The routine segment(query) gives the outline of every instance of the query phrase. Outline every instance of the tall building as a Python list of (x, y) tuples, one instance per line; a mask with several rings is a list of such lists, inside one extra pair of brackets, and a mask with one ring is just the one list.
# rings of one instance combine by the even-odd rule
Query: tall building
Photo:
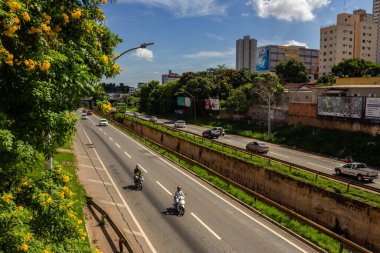
[(337, 15), (337, 24), (332, 26), (322, 27), (320, 30), (320, 34), (319, 71), (321, 75), (331, 72), (333, 65), (337, 64), (346, 59), (355, 58), (359, 58), (373, 62), (376, 62), (377, 50), (378, 27), (376, 23), (374, 22), (372, 14), (368, 14), (365, 10), (360, 9), (353, 12), (353, 14), (342, 13)]
[(173, 73), (170, 69), (168, 74), (163, 74), (162, 77), (162, 84), (164, 84), (171, 81), (180, 79), (181, 77), (182, 76), (176, 73)]
[(287, 61), (292, 58), (294, 58), (305, 64), (306, 67), (309, 73), (309, 80), (312, 81), (318, 79), (319, 59), (318, 61), (319, 49), (310, 49), (305, 47), (297, 46), (286, 46), (272, 45), (268, 45), (257, 48), (257, 53), (256, 60), (257, 58), (256, 71), (259, 72), (266, 72), (264, 71), (276, 72), (276, 67), (278, 63), (283, 61)]
[(238, 39), (236, 42), (236, 69), (239, 70), (243, 68), (248, 68), (252, 72), (256, 71), (255, 70), (256, 60), (256, 56), (257, 42), (255, 39), (251, 39), (249, 35), (243, 37), (243, 39)]
[(380, 26), (379, 22), (380, 14), (380, 0), (373, 0), (373, 22), (377, 24), (378, 37), (377, 38), (377, 56), (376, 61), (379, 65), (380, 63)]

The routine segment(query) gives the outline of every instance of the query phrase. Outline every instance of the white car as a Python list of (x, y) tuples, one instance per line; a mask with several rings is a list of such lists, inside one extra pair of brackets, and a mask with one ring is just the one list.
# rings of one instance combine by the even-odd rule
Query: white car
[(108, 120), (106, 119), (100, 119), (99, 124), (97, 125), (102, 126), (108, 126)]
[(176, 122), (175, 120), (174, 126), (178, 128), (185, 128), (186, 126), (186, 122), (182, 120), (177, 120)]
[(81, 118), (81, 119), (85, 120), (88, 119), (87, 113), (82, 113)]

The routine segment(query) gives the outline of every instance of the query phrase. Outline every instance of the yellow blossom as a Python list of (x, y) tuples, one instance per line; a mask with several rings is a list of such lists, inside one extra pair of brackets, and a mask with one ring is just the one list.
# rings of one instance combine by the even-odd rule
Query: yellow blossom
[(11, 201), (13, 197), (12, 196), (11, 194), (4, 194), (2, 197), (3, 200), (7, 203)]
[(69, 16), (65, 13), (63, 13), (62, 17), (63, 15), (63, 24), (66, 25), (69, 21)]
[(41, 24), (41, 29), (46, 32), (49, 32), (51, 29), (49, 25), (44, 23)]
[(29, 22), (31, 20), (29, 14), (25, 11), (23, 14), (23, 20), (27, 22)]
[(94, 253), (104, 253), (102, 251), (97, 248), (95, 248), (93, 252)]
[(21, 26), (13, 25), (15, 26), (11, 26), (7, 27), (7, 29), (4, 33), (7, 37), (11, 37), (11, 38), (15, 36), (14, 33), (21, 28), (19, 27)]
[(106, 4), (107, 2), (107, 0), (101, 0), (102, 4)]
[(70, 218), (74, 218), (75, 216), (74, 212), (71, 210), (70, 209), (67, 213)]
[(51, 64), (48, 62), (50, 61), (44, 60), (40, 65), (39, 67), (41, 71), (46, 71), (50, 68)]
[(24, 209), (24, 207), (22, 206), (17, 206), (17, 210), (19, 211), (23, 211)]
[(67, 197), (70, 198), (72, 197), (74, 193), (71, 191), (70, 190), (67, 194)]
[(5, 59), (6, 64), (13, 66), (13, 54), (8, 54), (6, 60)]
[(24, 186), (28, 184), (28, 179), (25, 177), (21, 179), (21, 184)]
[(32, 34), (39, 33), (43, 30), (39, 29), (41, 28), (31, 27), (30, 30), (27, 31), (28, 34)]
[(82, 220), (78, 220), (77, 223), (79, 225), (81, 225), (83, 223)]
[(103, 55), (102, 58), (103, 61), (106, 65), (108, 63), (109, 59), (107, 55)]
[(43, 253), (51, 253), (51, 251), (47, 249), (46, 250), (45, 248)]
[(50, 204), (52, 202), (52, 198), (50, 197), (46, 200), (46, 204)]
[(120, 67), (118, 64), (114, 63), (113, 68), (115, 71), (120, 71), (123, 69), (121, 68)]
[(63, 177), (63, 182), (67, 183), (67, 181), (68, 183), (70, 179), (69, 176), (67, 176), (67, 175)]
[(60, 6), (60, 10), (63, 11), (64, 11), (65, 7), (64, 6)]
[(70, 207), (74, 205), (74, 202), (72, 201), (68, 203), (67, 206), (68, 207)]
[(32, 237), (32, 233), (28, 232), (24, 237), (24, 241), (25, 243), (29, 241)]
[(23, 251), (28, 251), (28, 245), (26, 244), (24, 244), (20, 246), (20, 250)]
[(64, 192), (61, 192), (59, 195), (60, 199), (63, 199), (64, 197)]
[(76, 20), (74, 19), (80, 19), (81, 15), (81, 10), (79, 9), (74, 10), (71, 14), (72, 19)]
[(25, 61), (24, 59), (24, 63), (28, 70), (32, 70), (35, 69), (36, 65), (36, 62), (34, 60), (30, 59), (26, 59)]
[(45, 20), (46, 25), (47, 24), (50, 24), (51, 18), (50, 16), (45, 13), (43, 13), (42, 16)]
[(17, 192), (21, 192), (23, 190), (21, 188), (17, 188)]
[(97, 15), (98, 19), (103, 20), (105, 19), (105, 16), (102, 10), (98, 8), (97, 11)]
[(96, 41), (95, 44), (99, 47), (101, 47), (101, 43), (98, 41)]
[(39, 196), (42, 197), (43, 197), (47, 196), (47, 193), (40, 193)]
[(54, 27), (54, 31), (57, 33), (59, 33), (62, 29), (59, 25), (55, 25)]
[(66, 193), (69, 189), (67, 186), (64, 186), (63, 189)]
[(12, 13), (14, 13), (21, 9), (21, 4), (19, 2), (15, 1), (11, 1), (13, 0), (7, 2), (8, 7), (9, 6), (11, 14)]
[(12, 22), (15, 24), (19, 24), (20, 23), (20, 19), (17, 17), (16, 17), (12, 19)]

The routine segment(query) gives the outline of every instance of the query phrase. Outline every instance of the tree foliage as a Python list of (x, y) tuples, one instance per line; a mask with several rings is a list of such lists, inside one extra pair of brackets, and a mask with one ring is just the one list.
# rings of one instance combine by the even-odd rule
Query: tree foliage
[(104, 15), (99, 6), (106, 0), (79, 1), (75, 0), (56, 1), (40, 0), (28, 1), (9, 0), (0, 2), (0, 178), (0, 252), (44, 252), (44, 250), (58, 252), (86, 252), (85, 232), (72, 210), (73, 202), (67, 194), (68, 188), (53, 178), (58, 176), (66, 183), (68, 178), (54, 174), (56, 170), (47, 172), (40, 181), (31, 181), (25, 176), (27, 172), (41, 166), (42, 155), (49, 156), (74, 133), (77, 117), (73, 112), (80, 103), (80, 99), (94, 91), (102, 76), (111, 77), (121, 70), (113, 61), (113, 49), (121, 40), (109, 30), (104, 21)]
[(337, 64), (332, 67), (332, 72), (333, 76), (338, 77), (361, 77), (376, 76), (380, 75), (380, 65), (367, 61), (363, 59), (355, 58), (350, 58), (352, 59), (347, 59)]
[(316, 83), (318, 87), (326, 86), (330, 86), (334, 85), (335, 81), (335, 77), (330, 73), (323, 75), (318, 78), (317, 83)]
[(283, 83), (305, 83), (309, 81), (308, 72), (306, 67), (304, 63), (299, 61), (298, 59), (292, 58), (287, 61), (285, 61), (281, 62), (276, 65), (276, 73), (280, 78), (280, 82)]

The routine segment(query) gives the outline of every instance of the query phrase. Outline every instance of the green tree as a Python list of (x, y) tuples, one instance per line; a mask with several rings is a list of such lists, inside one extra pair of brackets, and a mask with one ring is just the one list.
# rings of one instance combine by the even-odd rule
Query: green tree
[(152, 92), (156, 89), (155, 88), (161, 84), (158, 81), (154, 80), (153, 80), (148, 83), (144, 84), (140, 87), (140, 94), (139, 92), (140, 98), (140, 105), (139, 109), (142, 111), (147, 112), (151, 112), (152, 108), (154, 108), (157, 104), (158, 100), (157, 102), (152, 96)]
[(264, 100), (268, 107), (267, 117), (268, 115), (268, 136), (271, 136), (271, 118), (273, 115), (272, 109), (272, 105), (275, 105), (276, 100), (284, 91), (284, 87), (280, 84), (279, 79), (277, 75), (272, 73), (263, 73), (254, 79), (253, 87), (252, 92), (258, 95)]
[(367, 61), (363, 59), (355, 58), (350, 58), (352, 59), (347, 59), (337, 64), (332, 67), (332, 72), (333, 76), (338, 77), (357, 77), (376, 76), (380, 75), (380, 65)]
[(323, 75), (318, 78), (317, 83), (316, 83), (318, 87), (327, 86), (332, 86), (335, 82), (335, 77), (330, 73)]
[(252, 97), (251, 92), (253, 89), (253, 85), (248, 83), (246, 84), (241, 86), (231, 91), (231, 95), (228, 98), (226, 102), (226, 108), (231, 111), (238, 113), (245, 113), (251, 105), (252, 103)]
[(281, 62), (276, 65), (276, 73), (280, 78), (280, 82), (283, 83), (305, 83), (309, 81), (308, 74), (306, 67), (302, 61), (301, 63), (298, 59), (292, 58), (287, 61), (285, 61)]

